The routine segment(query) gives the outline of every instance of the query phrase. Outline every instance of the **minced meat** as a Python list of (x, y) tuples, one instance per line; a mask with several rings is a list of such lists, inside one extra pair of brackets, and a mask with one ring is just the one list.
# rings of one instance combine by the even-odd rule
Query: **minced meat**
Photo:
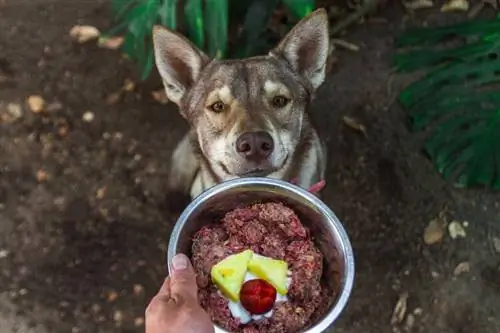
[[(275, 333), (290, 333), (297, 332), (309, 324), (313, 315), (321, 306), (329, 301), (320, 283), (323, 269), (323, 256), (310, 239), (308, 230), (304, 227), (293, 210), (280, 203), (264, 203), (235, 209), (224, 216), (219, 224), (204, 227), (196, 233), (192, 248), (192, 260), (197, 276), (197, 282), (200, 289), (199, 298), (201, 306), (207, 310), (213, 321), (228, 331), (246, 333), (262, 332)], [(212, 266), (232, 254), (241, 252), (246, 249), (250, 249), (259, 254), (269, 257), (287, 261), (291, 274), (291, 283), (288, 294), (288, 301), (275, 304), (272, 317), (240, 325), (239, 320), (232, 317), (227, 301), (218, 291), (209, 278)]]

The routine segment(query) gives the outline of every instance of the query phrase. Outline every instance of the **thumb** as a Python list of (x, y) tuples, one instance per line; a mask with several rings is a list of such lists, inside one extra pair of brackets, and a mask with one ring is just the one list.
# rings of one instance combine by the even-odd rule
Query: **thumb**
[(170, 282), (170, 287), (171, 297), (177, 302), (186, 301), (184, 302), (189, 302), (193, 301), (197, 303), (197, 292), (198, 290), (196, 282), (196, 275), (192, 266), (187, 256), (183, 254), (178, 254), (173, 258), (172, 263), (173, 271), (171, 275)]

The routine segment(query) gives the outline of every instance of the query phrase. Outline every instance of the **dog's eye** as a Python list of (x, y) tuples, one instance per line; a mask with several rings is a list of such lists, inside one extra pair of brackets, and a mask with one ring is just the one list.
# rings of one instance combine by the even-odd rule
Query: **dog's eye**
[(283, 96), (275, 96), (272, 100), (271, 102), (272, 106), (278, 108), (282, 108), (288, 104), (289, 100), (289, 99)]
[(219, 113), (223, 111), (224, 111), (225, 107), (226, 107), (224, 103), (222, 101), (218, 101), (209, 106), (209, 109), (214, 112)]

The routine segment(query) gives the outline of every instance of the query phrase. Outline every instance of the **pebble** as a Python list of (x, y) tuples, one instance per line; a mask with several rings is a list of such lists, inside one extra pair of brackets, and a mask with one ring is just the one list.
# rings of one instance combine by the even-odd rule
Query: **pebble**
[(87, 122), (89, 123), (93, 121), (95, 117), (93, 112), (89, 111), (86, 111), (83, 115), (82, 117), (83, 121)]
[(9, 251), (4, 249), (1, 249), (0, 252), (0, 259), (3, 259), (8, 257), (9, 253)]
[(457, 276), (463, 273), (466, 273), (470, 271), (470, 263), (468, 262), (461, 262), (455, 267), (454, 271), (454, 275)]
[(32, 95), (28, 97), (27, 102), (28, 105), (31, 111), (35, 113), (39, 113), (43, 111), (45, 105), (45, 101), (44, 100), (41, 96), (37, 95)]
[(465, 230), (460, 222), (456, 221), (452, 221), (448, 226), (448, 230), (449, 234), (452, 239), (463, 238), (467, 237), (466, 236), (466, 234)]
[(124, 317), (123, 312), (119, 310), (118, 310), (114, 312), (113, 318), (115, 322), (122, 322)]
[(134, 325), (137, 327), (143, 326), (144, 324), (144, 318), (140, 317), (138, 317), (134, 319)]
[(118, 297), (118, 293), (117, 293), (114, 291), (110, 291), (107, 296), (107, 301), (110, 302), (114, 302)]
[(143, 286), (139, 284), (135, 284), (133, 287), (134, 294), (137, 296), (142, 294), (144, 292), (144, 288)]

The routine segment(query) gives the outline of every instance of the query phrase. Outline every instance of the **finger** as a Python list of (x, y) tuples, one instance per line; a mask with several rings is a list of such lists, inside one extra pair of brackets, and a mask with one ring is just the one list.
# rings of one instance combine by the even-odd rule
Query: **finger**
[(164, 281), (157, 294), (157, 296), (159, 296), (163, 298), (170, 298), (171, 293), (170, 290), (170, 277), (167, 277)]
[(170, 295), (174, 300), (178, 301), (182, 300), (188, 302), (192, 301), (197, 302), (197, 294), (198, 290), (196, 282), (196, 275), (192, 266), (189, 260), (186, 256), (182, 254), (177, 254), (174, 258), (172, 262), (173, 271), (171, 275), (170, 282)]

